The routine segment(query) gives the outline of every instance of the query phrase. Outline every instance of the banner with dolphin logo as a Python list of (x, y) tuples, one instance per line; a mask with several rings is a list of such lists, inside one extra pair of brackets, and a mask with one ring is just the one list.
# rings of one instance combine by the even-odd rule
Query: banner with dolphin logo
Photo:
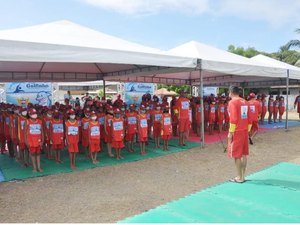
[(33, 104), (38, 104), (44, 106), (51, 106), (52, 104), (52, 96), (53, 98), (52, 91), (52, 83), (30, 82), (24, 82), (16, 83), (18, 82), (14, 82), (10, 83), (6, 83), (5, 87), (6, 93), (6, 102), (9, 103), (21, 106), (26, 107), (29, 102)]
[(143, 95), (149, 93), (152, 95), (154, 94), (155, 86), (153, 83), (125, 83), (124, 88), (125, 89), (124, 98), (125, 101), (128, 105), (133, 104), (140, 105), (142, 98)]

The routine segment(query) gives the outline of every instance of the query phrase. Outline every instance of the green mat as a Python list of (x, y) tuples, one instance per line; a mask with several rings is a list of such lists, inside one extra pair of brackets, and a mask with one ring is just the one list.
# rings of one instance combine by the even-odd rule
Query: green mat
[(0, 170), (2, 171), (5, 181), (17, 180), (49, 175), (67, 172), (79, 171), (97, 167), (111, 166), (117, 164), (131, 162), (156, 157), (167, 155), (172, 153), (184, 151), (192, 148), (201, 146), (197, 143), (193, 142), (188, 142), (184, 148), (178, 146), (178, 140), (172, 139), (169, 143), (169, 151), (164, 151), (161, 149), (154, 149), (154, 143), (150, 141), (146, 149), (147, 154), (144, 156), (140, 155), (139, 145), (137, 143), (133, 148), (137, 151), (134, 153), (128, 153), (126, 149), (123, 149), (122, 152), (124, 159), (120, 160), (113, 158), (108, 157), (106, 148), (102, 149), (101, 153), (96, 157), (100, 162), (95, 165), (90, 162), (85, 156), (81, 154), (77, 154), (76, 161), (77, 170), (71, 170), (70, 167), (68, 154), (66, 149), (63, 151), (61, 157), (63, 164), (58, 164), (53, 160), (44, 159), (44, 155), (41, 155), (41, 166), (45, 172), (39, 173), (33, 173), (31, 168), (24, 168), (12, 158), (9, 158), (8, 155), (0, 155)]
[(242, 184), (227, 182), (222, 184), (188, 196), (184, 198), (171, 202), (136, 216), (121, 221), (118, 223), (247, 223), (300, 223), (300, 166), (288, 163), (281, 163), (274, 166), (254, 174), (247, 177), (248, 181)]

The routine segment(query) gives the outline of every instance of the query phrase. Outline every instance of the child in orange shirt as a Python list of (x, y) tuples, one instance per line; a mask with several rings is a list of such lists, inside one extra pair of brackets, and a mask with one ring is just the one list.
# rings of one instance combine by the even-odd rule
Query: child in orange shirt
[(84, 112), (84, 116), (81, 120), (81, 132), (82, 136), (81, 139), (81, 143), (83, 150), (84, 153), (85, 151), (86, 157), (89, 157), (88, 144), (89, 146), (88, 137), (88, 125), (90, 120), (89, 118), (90, 114), (90, 110), (89, 109), (85, 109)]
[(146, 143), (148, 139), (148, 125), (147, 120), (146, 109), (144, 105), (141, 105), (140, 107), (140, 111), (137, 117), (137, 128), (139, 136), (140, 147), (141, 151), (141, 155), (145, 155), (146, 154), (145, 147)]
[(137, 128), (136, 116), (135, 107), (134, 105), (130, 105), (128, 114), (127, 112), (126, 115), (126, 121), (125, 119), (126, 130), (125, 128), (126, 133), (125, 137), (127, 142), (128, 142), (128, 151), (130, 152), (134, 152), (133, 145), (134, 135), (136, 134)]
[(284, 98), (283, 96), (280, 96), (279, 101), (279, 122), (282, 122), (282, 117), (285, 111), (285, 107)]
[(58, 110), (54, 110), (53, 114), (53, 118), (51, 119), (50, 126), (50, 137), (49, 137), (52, 143), (52, 150), (55, 154), (55, 159), (57, 163), (62, 163), (61, 159), (60, 158), (60, 152), (63, 150), (64, 146), (64, 124), (62, 119), (60, 119), (60, 114)]
[(51, 110), (47, 110), (45, 115), (42, 117), (44, 133), (44, 148), (46, 155), (47, 158), (49, 159), (53, 159), (52, 151), (51, 151), (50, 134), (50, 125), (52, 118), (52, 112)]
[(78, 122), (75, 118), (75, 111), (72, 109), (71, 108), (68, 112), (69, 118), (70, 119), (65, 122), (65, 128), (66, 126), (65, 132), (66, 142), (68, 147), (70, 162), (70, 168), (72, 169), (76, 169), (76, 153), (78, 153), (79, 149), (78, 150), (79, 134), (79, 126)]
[(111, 121), (111, 125), (112, 143), (112, 147), (115, 148), (116, 152), (116, 156), (117, 160), (122, 159), (124, 158), (121, 155), (121, 149), (124, 148), (124, 121), (122, 117), (121, 116), (121, 112), (119, 109), (115, 109), (114, 112), (114, 117)]
[(33, 172), (43, 172), (40, 165), (40, 156), (41, 150), (44, 140), (43, 141), (44, 136), (43, 132), (42, 121), (39, 119), (37, 119), (38, 115), (37, 116), (37, 111), (33, 108), (31, 108), (28, 113), (30, 117), (30, 118), (26, 120), (25, 129), (25, 142), (29, 149), (33, 166)]
[(111, 127), (111, 121), (113, 118), (113, 107), (110, 105), (108, 105), (107, 108), (107, 113), (105, 117), (105, 123), (104, 127), (105, 131), (105, 140), (107, 147), (108, 151), (108, 155), (111, 157), (115, 157), (114, 156), (112, 153), (112, 144)]
[(97, 121), (97, 116), (95, 112), (93, 111), (92, 111), (90, 116), (89, 129), (89, 138), (88, 136), (89, 141), (89, 145), (90, 157), (92, 161), (93, 164), (95, 164), (98, 162), (97, 159), (97, 152), (101, 151), (100, 146), (100, 142), (101, 138), (100, 133), (100, 124), (98, 120)]
[(155, 108), (156, 109), (152, 111), (153, 130), (153, 135), (155, 142), (155, 148), (160, 148), (160, 139), (161, 127), (161, 123), (160, 123), (162, 115), (161, 106), (160, 104), (157, 104)]
[(171, 118), (171, 114), (169, 112), (169, 108), (167, 105), (163, 110), (163, 114), (161, 120), (161, 133), (162, 139), (164, 142), (163, 150), (165, 151), (169, 150), (168, 146), (170, 137), (171, 137), (172, 129)]

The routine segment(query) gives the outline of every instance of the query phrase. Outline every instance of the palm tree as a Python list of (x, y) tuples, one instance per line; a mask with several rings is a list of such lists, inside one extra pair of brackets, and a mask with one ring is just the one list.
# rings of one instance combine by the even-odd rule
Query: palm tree
[[(292, 47), (296, 47), (300, 48), (300, 40), (290, 40), (285, 46), (289, 49)], [(300, 34), (300, 29), (299, 28), (295, 30), (295, 32)]]

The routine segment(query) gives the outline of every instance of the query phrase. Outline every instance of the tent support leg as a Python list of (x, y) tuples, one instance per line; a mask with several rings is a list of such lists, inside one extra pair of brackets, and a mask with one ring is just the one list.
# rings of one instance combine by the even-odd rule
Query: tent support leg
[(103, 80), (103, 97), (106, 98), (106, 87), (105, 80)]
[(288, 107), (289, 103), (288, 105), (289, 88), (289, 70), (287, 70), (286, 85), (286, 113), (285, 128), (286, 132), (288, 129)]
[(203, 106), (204, 108), (203, 97), (203, 77), (202, 70), (201, 67), (199, 71), (200, 77), (200, 85), (199, 89), (200, 93), (199, 93), (201, 105), (201, 136), (200, 134), (201, 138), (201, 148), (204, 148), (204, 110)]

